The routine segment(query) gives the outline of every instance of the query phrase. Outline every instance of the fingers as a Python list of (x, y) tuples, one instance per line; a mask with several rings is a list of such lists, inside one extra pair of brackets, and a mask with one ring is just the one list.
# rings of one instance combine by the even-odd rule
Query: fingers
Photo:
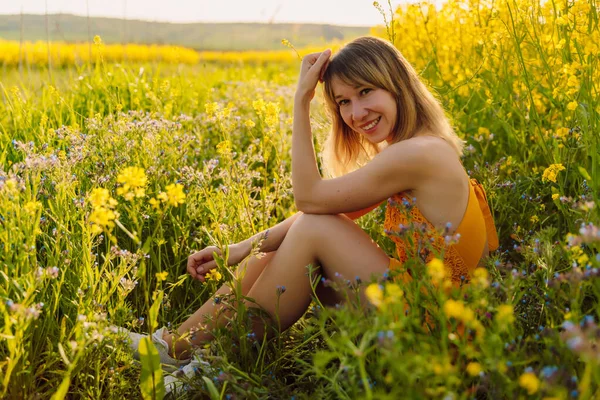
[(319, 52), (315, 53), (311, 53), (302, 58), (303, 63), (307, 63), (309, 65), (313, 65), (318, 59), (322, 52)]
[(203, 249), (189, 256), (187, 262), (187, 272), (191, 275), (193, 279), (199, 280), (201, 282), (205, 282), (206, 279), (205, 276), (209, 271), (217, 267), (216, 261), (214, 259), (213, 253), (221, 254), (221, 252), (217, 247), (212, 246)]
[(198, 253), (196, 253), (189, 256), (187, 262), (187, 270), (190, 275), (195, 279), (197, 278), (196, 266), (197, 262), (194, 256)]
[(318, 58), (316, 60), (310, 68), (310, 70), (314, 70), (318, 74), (317, 77), (318, 81), (323, 82), (323, 77), (327, 68), (331, 54), (331, 50), (328, 49), (323, 52), (319, 54)]
[(197, 273), (195, 268), (189, 264), (189, 258), (188, 261), (187, 272), (191, 275), (193, 279), (197, 279)]
[(308, 69), (312, 69), (314, 67), (321, 67), (328, 61), (331, 55), (331, 51), (332, 50), (328, 49), (324, 51), (319, 53), (312, 53), (308, 55), (303, 58), (303, 64), (305, 64)]
[(199, 279), (199, 272), (197, 271), (198, 267), (204, 264), (208, 261), (212, 259), (212, 253), (213, 249), (206, 248), (193, 254), (188, 257), (187, 264), (187, 270), (190, 275), (195, 279)]
[(323, 83), (323, 78), (330, 62), (330, 58), (329, 60), (328, 58), (325, 64), (321, 69), (320, 75), (319, 78), (319, 82)]
[(191, 274), (191, 270), (195, 270), (195, 269), (197, 265), (202, 263), (204, 256), (203, 252), (201, 251), (193, 254), (188, 257), (187, 264), (187, 269)]
[(318, 66), (320, 71), (323, 66), (328, 62), (331, 55), (331, 50), (329, 49), (327, 49), (319, 55), (319, 57), (315, 63), (314, 66)]
[(197, 266), (196, 270), (197, 274), (204, 274), (208, 272), (210, 270), (215, 268), (216, 266), (216, 262), (213, 260), (212, 260)]

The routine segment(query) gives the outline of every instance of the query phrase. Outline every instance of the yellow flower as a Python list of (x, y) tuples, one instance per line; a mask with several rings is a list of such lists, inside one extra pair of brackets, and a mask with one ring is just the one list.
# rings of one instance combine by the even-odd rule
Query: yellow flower
[(245, 123), (244, 123), (247, 128), (252, 128), (256, 125), (255, 124), (252, 120), (246, 120)]
[(569, 135), (570, 129), (565, 127), (561, 127), (556, 130), (556, 136), (558, 136), (560, 138), (564, 138)]
[(561, 196), (557, 193), (553, 193), (555, 194), (552, 194), (552, 200), (556, 200)]
[(161, 202), (166, 203), (168, 201), (168, 197), (167, 193), (163, 192), (160, 192), (157, 196), (157, 197)]
[(232, 149), (231, 142), (228, 140), (227, 140), (220, 142), (217, 146), (217, 150), (218, 154), (223, 155), (227, 155), (231, 154), (231, 147)]
[(383, 291), (381, 285), (375, 283), (371, 283), (367, 288), (366, 287), (365, 294), (367, 298), (374, 306), (379, 307), (383, 304)]
[(89, 201), (94, 208), (102, 207), (107, 204), (110, 197), (110, 194), (108, 190), (104, 188), (94, 188), (88, 198)]
[(93, 39), (95, 45), (99, 45), (98, 46), (102, 44), (102, 40), (100, 36), (99, 35), (95, 35)]
[(112, 209), (119, 203), (115, 199), (111, 197), (109, 191), (104, 188), (94, 188), (88, 198), (88, 200), (94, 209), (104, 208), (108, 209)]
[(561, 16), (556, 19), (556, 21), (557, 25), (561, 26), (566, 25), (569, 23), (567, 18), (565, 16)]
[(396, 284), (394, 283), (389, 283), (389, 282), (385, 284), (386, 302), (390, 303), (394, 303), (400, 299), (404, 294), (403, 290)]
[(489, 285), (489, 274), (486, 268), (476, 268), (473, 273), (473, 275), (472, 282), (476, 285), (482, 288), (487, 288)]
[(158, 282), (159, 282), (163, 281), (167, 279), (168, 273), (167, 271), (163, 271), (155, 274), (156, 277)]
[(478, 134), (483, 136), (487, 138), (490, 134), (490, 130), (487, 128), (483, 127), (479, 127), (478, 130)]
[(447, 360), (443, 360), (442, 363), (438, 362), (434, 362), (432, 366), (432, 368), (433, 372), (437, 375), (444, 375), (449, 374), (454, 372), (455, 367)]
[(452, 299), (448, 299), (445, 303), (443, 307), (444, 311), (448, 317), (453, 317), (459, 319), (461, 318), (465, 310), (465, 309), (464, 305), (462, 301), (457, 301)]
[(219, 104), (217, 102), (213, 102), (211, 103), (207, 103), (205, 104), (205, 108), (206, 114), (210, 117), (211, 117), (217, 112), (219, 108)]
[(458, 300), (448, 299), (444, 304), (443, 308), (445, 313), (449, 318), (453, 317), (464, 322), (468, 324), (475, 322), (475, 315), (473, 311), (469, 307), (465, 306), (462, 301)]
[(536, 215), (534, 215), (530, 217), (530, 221), (535, 224), (535, 223), (539, 222), (539, 217)]
[(480, 374), (482, 371), (483, 370), (480, 364), (476, 362), (471, 362), (467, 365), (466, 369), (468, 374), (472, 376), (476, 376)]
[(265, 103), (263, 99), (260, 99), (253, 101), (252, 106), (253, 104), (253, 107), (258, 114), (261, 115), (265, 112)]
[(183, 186), (180, 184), (171, 184), (166, 187), (167, 203), (173, 206), (177, 206), (180, 204), (184, 204), (186, 196), (183, 190)]
[(135, 197), (139, 198), (145, 196), (145, 188), (147, 181), (147, 177), (143, 169), (139, 167), (127, 167), (117, 176), (117, 182), (123, 184), (117, 190), (117, 194), (123, 196), (127, 201), (131, 201)]
[(576, 109), (577, 109), (578, 105), (577, 101), (572, 101), (568, 103), (567, 108), (568, 110), (573, 111)]
[(580, 84), (580, 83), (576, 76), (574, 75), (570, 75), (567, 81), (567, 86), (570, 87), (577, 88)]
[(222, 112), (217, 114), (218, 118), (228, 118), (231, 114), (232, 109), (233, 111), (234, 106), (235, 105), (230, 102), (227, 105), (222, 111)]
[(38, 209), (42, 207), (42, 205), (40, 202), (34, 201), (28, 201), (24, 206), (24, 210), (27, 214), (34, 215)]
[(582, 249), (579, 245), (575, 245), (570, 248), (571, 257), (576, 260), (579, 265), (585, 265), (589, 261), (589, 257), (584, 253)]
[(149, 200), (149, 202), (153, 209), (158, 209), (160, 206), (160, 202), (157, 198), (153, 198)]
[(222, 276), (222, 274), (215, 269), (211, 269), (205, 276), (208, 281), (217, 281), (221, 280)]
[(427, 265), (427, 273), (431, 278), (434, 283), (437, 283), (444, 279), (446, 275), (444, 266), (443, 261), (437, 258), (433, 258)]
[(515, 319), (514, 314), (514, 309), (512, 305), (505, 304), (498, 306), (495, 320), (502, 326), (509, 325), (513, 323)]
[(526, 372), (519, 377), (519, 385), (527, 390), (527, 394), (531, 395), (535, 394), (539, 390), (540, 382), (536, 375), (530, 372)]
[(18, 185), (16, 180), (11, 178), (11, 179), (6, 180), (4, 186), (6, 190), (9, 194), (13, 194), (17, 191), (17, 187)]
[(279, 116), (280, 110), (279, 103), (273, 102), (268, 102), (265, 107), (265, 122), (270, 128), (274, 128), (278, 127), (279, 123)]
[(555, 183), (556, 183), (556, 180), (558, 172), (559, 172), (566, 169), (565, 168), (562, 164), (551, 164), (549, 167), (544, 170), (542, 177), (542, 182), (547, 181), (551, 181)]
[(102, 207), (98, 207), (92, 212), (89, 218), (90, 222), (93, 224), (92, 228), (92, 232), (97, 233), (102, 232), (102, 228), (109, 228), (109, 229), (114, 227), (114, 223), (113, 221), (117, 218), (117, 214), (113, 211), (109, 209)]

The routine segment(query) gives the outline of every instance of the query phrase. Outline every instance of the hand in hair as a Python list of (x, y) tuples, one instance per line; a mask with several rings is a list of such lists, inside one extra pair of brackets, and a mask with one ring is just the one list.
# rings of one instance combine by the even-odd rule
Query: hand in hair
[(331, 54), (331, 50), (328, 49), (318, 53), (311, 53), (303, 58), (301, 68), (296, 94), (296, 98), (301, 100), (304, 99), (312, 99), (314, 96), (317, 83), (322, 80), (323, 76), (328, 65)]

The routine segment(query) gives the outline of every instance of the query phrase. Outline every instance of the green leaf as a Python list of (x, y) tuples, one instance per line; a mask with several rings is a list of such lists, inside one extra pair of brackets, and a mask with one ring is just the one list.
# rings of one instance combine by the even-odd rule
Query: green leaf
[(67, 394), (70, 383), (71, 374), (70, 369), (65, 375), (61, 383), (56, 392), (52, 395), (51, 400), (63, 400)]
[(72, 365), (71, 364), (71, 363), (68, 359), (64, 351), (64, 349), (61, 343), (59, 343), (58, 346), (58, 350), (61, 357), (64, 363), (68, 366)]
[(140, 379), (140, 388), (143, 399), (148, 400), (162, 400), (165, 395), (165, 390), (162, 371), (160, 363), (160, 357), (158, 351), (152, 342), (150, 336), (145, 336), (140, 342), (138, 350), (142, 367)]
[(317, 370), (324, 370), (325, 368), (330, 362), (338, 357), (337, 354), (331, 352), (325, 351), (321, 351), (317, 353), (316, 353), (313, 360), (314, 366)]
[(581, 166), (578, 166), (578, 169), (581, 174), (586, 180), (591, 181), (591, 177), (587, 171), (586, 169)]
[(160, 306), (161, 306), (163, 298), (163, 294), (164, 294), (162, 290), (159, 290), (153, 293), (153, 303), (148, 312), (148, 326), (151, 333), (156, 329), (157, 325), (157, 320)]
[(220, 395), (214, 384), (210, 379), (206, 377), (202, 377), (207, 386), (208, 390), (210, 394), (211, 400), (220, 400)]

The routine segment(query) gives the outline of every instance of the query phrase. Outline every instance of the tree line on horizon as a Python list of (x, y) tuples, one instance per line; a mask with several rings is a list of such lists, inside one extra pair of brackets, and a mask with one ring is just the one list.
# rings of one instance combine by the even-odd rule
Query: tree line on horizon
[(92, 41), (95, 34), (101, 36), (105, 43), (165, 44), (182, 46), (198, 50), (242, 51), (247, 50), (281, 50), (283, 46), (280, 40), (287, 39), (296, 47), (303, 47), (328, 43), (335, 41), (345, 41), (370, 33), (370, 27), (340, 26), (326, 24), (284, 23), (172, 23), (99, 17), (86, 17), (67, 14), (35, 15), (30, 13), (22, 15), (0, 15), (0, 38), (8, 40), (39, 41), (58, 41), (74, 43)]

